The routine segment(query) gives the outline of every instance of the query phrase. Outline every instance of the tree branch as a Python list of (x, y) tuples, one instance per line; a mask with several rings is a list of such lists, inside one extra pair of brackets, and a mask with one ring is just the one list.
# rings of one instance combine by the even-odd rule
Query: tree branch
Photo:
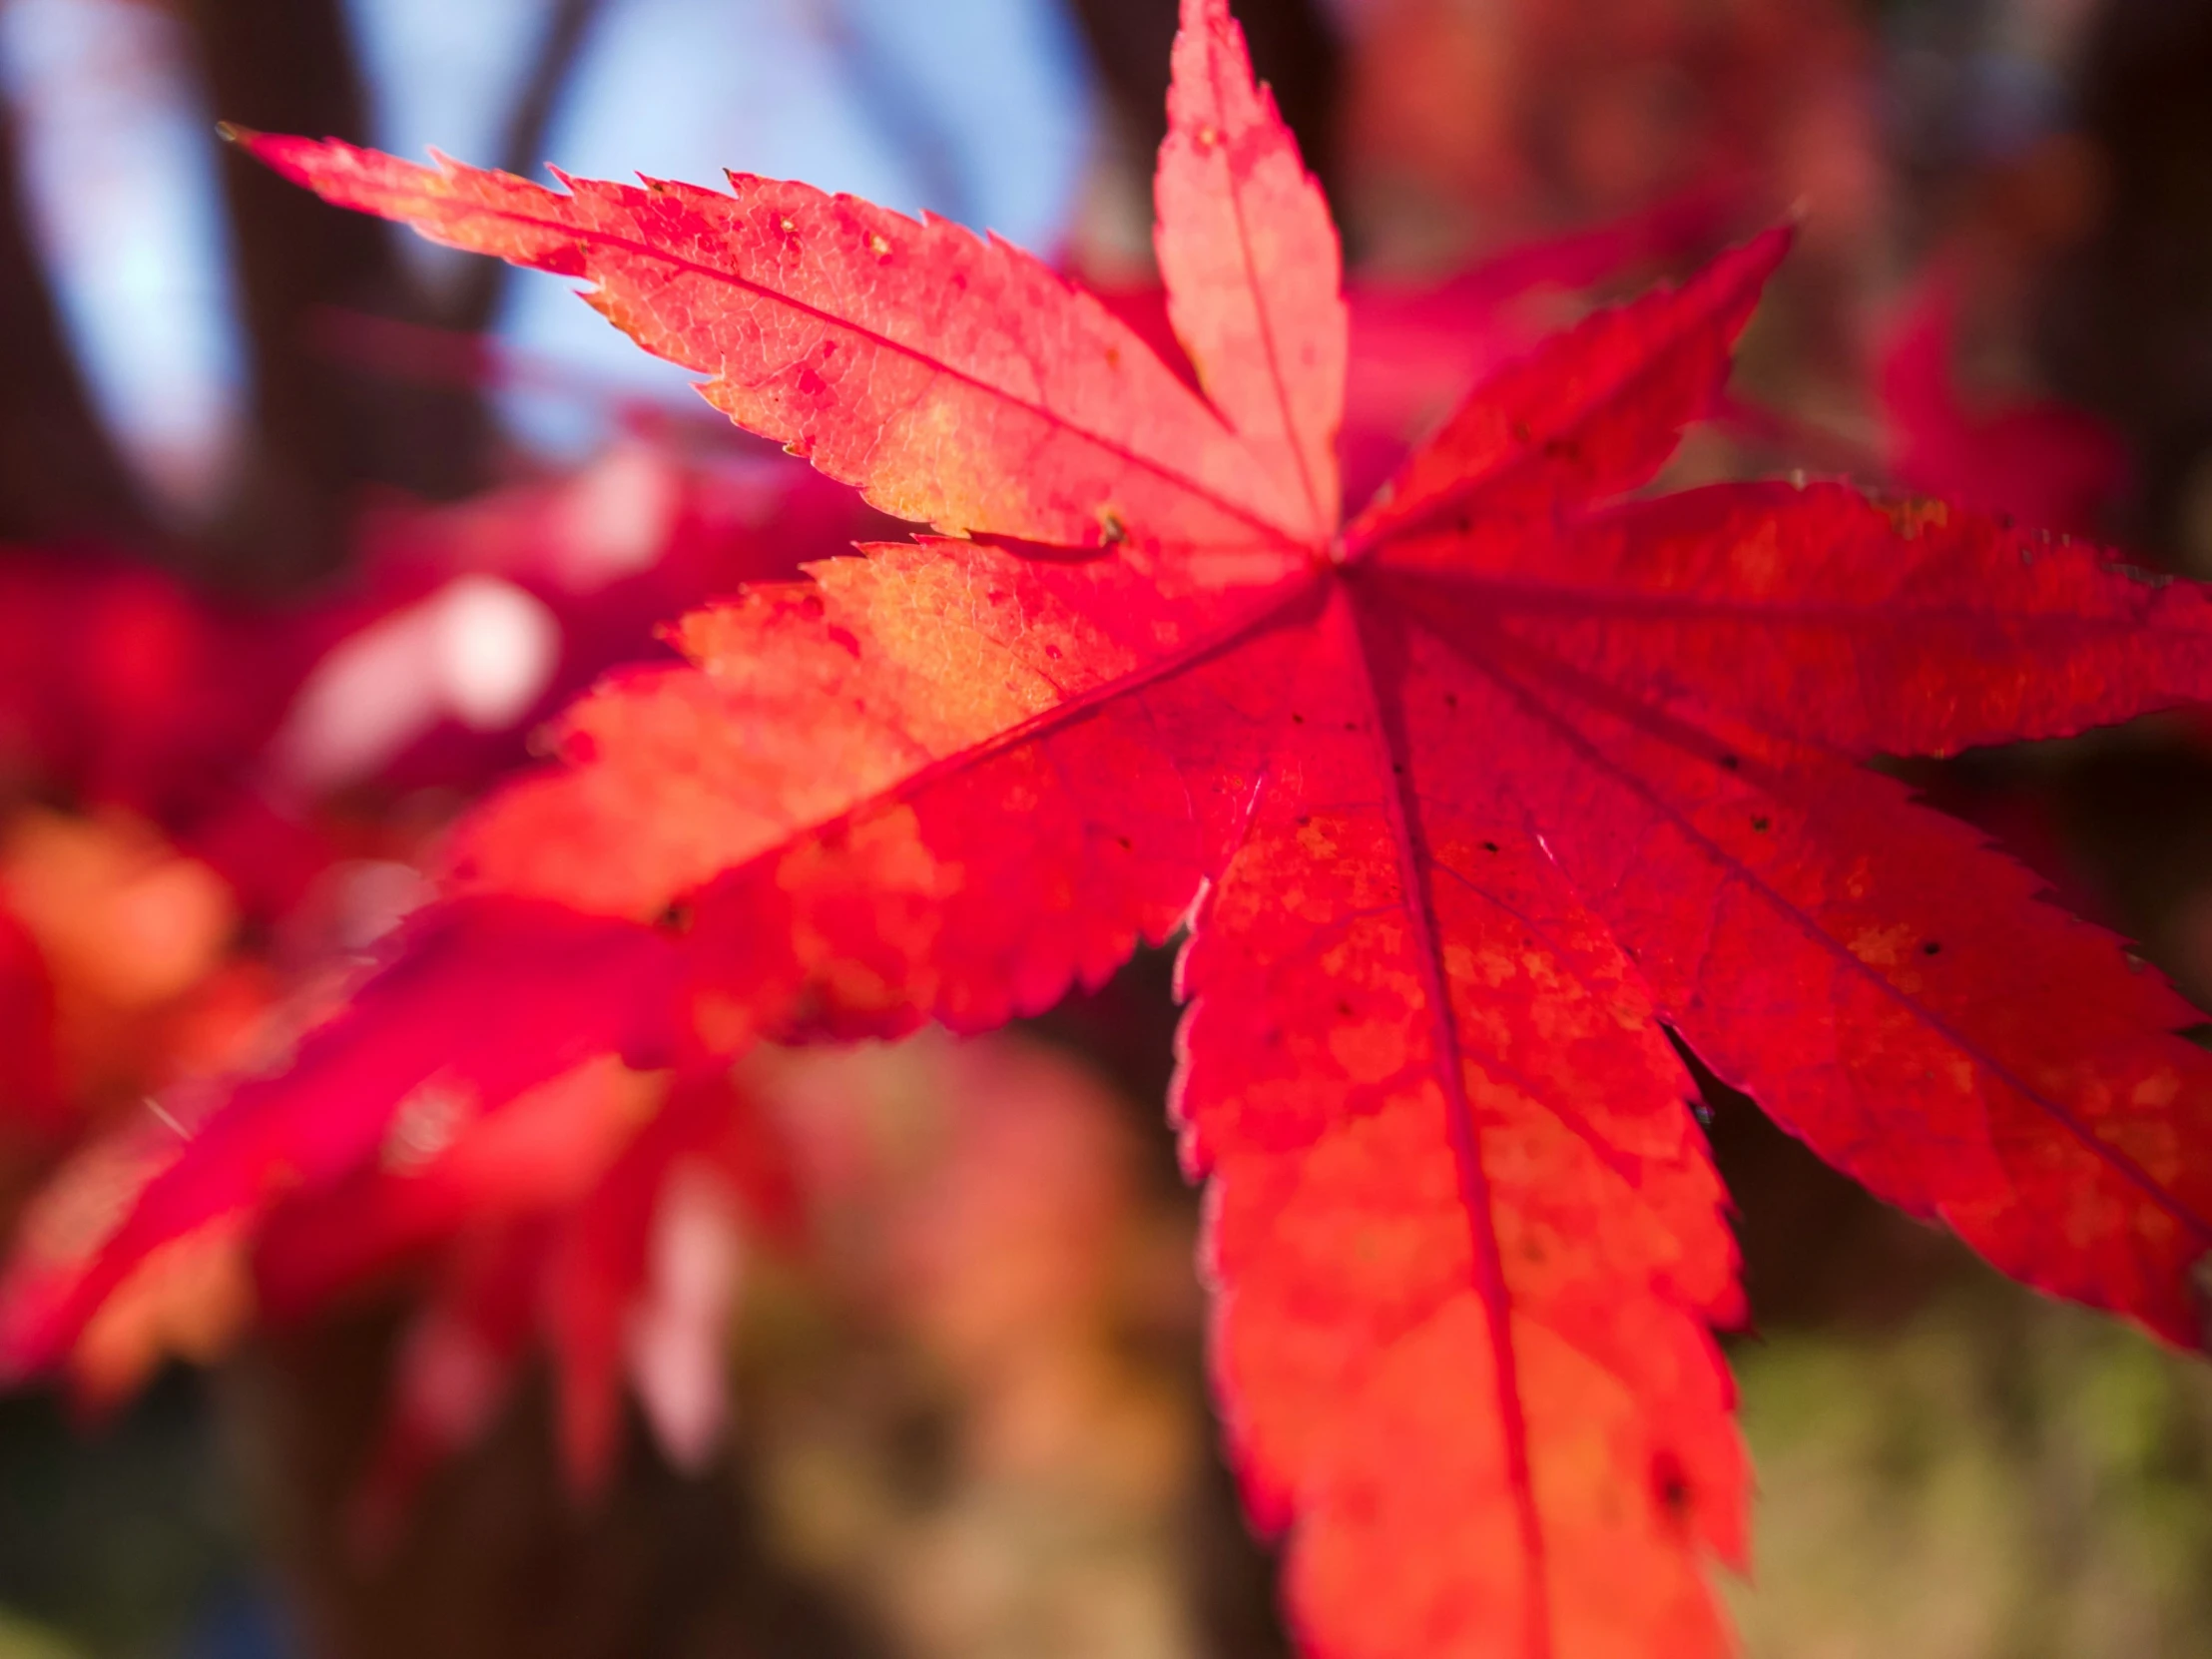
[[(605, 8), (604, 0), (556, 0), (534, 57), (511, 106), (495, 162), (504, 171), (530, 177), (546, 159), (543, 152), (552, 119), (582, 51)], [(479, 333), (490, 325), (512, 268), (493, 260), (473, 260), (434, 321), (438, 326)]]

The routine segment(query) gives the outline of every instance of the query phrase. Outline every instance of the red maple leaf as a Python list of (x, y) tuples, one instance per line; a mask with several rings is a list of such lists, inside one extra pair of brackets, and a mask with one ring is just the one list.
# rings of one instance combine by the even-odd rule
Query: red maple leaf
[[(1489, 381), (1350, 524), (1340, 522), (1335, 439), (1347, 364), (1336, 234), (1221, 0), (1186, 0), (1159, 180), (1158, 254), (1195, 391), (1099, 304), (1010, 247), (798, 185), (733, 176), (730, 192), (569, 181), (567, 194), (446, 162), (427, 169), (336, 144), (240, 135), (261, 158), (338, 203), (408, 221), (434, 239), (587, 280), (589, 301), (648, 348), (705, 372), (710, 400), (935, 536), (880, 546), (693, 615), (679, 632), (689, 662), (613, 679), (570, 716), (563, 768), (496, 797), (458, 836), (453, 883), (595, 910), (660, 975), (639, 921), (680, 918), (681, 1019), (579, 988), (558, 1028), (514, 1013), (549, 962), (497, 988), (507, 1023), (464, 1030), (480, 1102), (544, 1073), (491, 1057), (527, 1034), (727, 1055), (760, 1038), (990, 1024), (1044, 1006), (1192, 918), (1178, 1112), (1189, 1170), (1210, 1178), (1216, 1376), (1253, 1515), (1290, 1533), (1288, 1596), (1314, 1654), (1706, 1655), (1726, 1646), (1701, 1563), (1744, 1554), (1744, 1465), (1711, 1328), (1740, 1316), (1733, 1249), (1669, 1030), (1827, 1157), (2028, 1282), (2197, 1341), (2191, 1278), (2212, 1237), (2212, 1057), (2173, 1034), (2196, 1014), (2107, 935), (2038, 902), (2033, 878), (1859, 760), (2063, 733), (2212, 694), (2212, 610), (2201, 592), (1942, 507), (1884, 508), (1843, 487), (1729, 486), (1631, 501), (1720, 388), (1730, 348), (1786, 239), (1763, 237), (1684, 286), (1593, 317)], [(223, 1139), (210, 1127), (61, 1312), (15, 1332), (19, 1359), (50, 1353), (165, 1224)], [(351, 1137), (438, 1064), (419, 1042), (345, 1084)], [(336, 1049), (313, 1048), (286, 1111), (320, 1109)], [(462, 940), (505, 897), (464, 899), (421, 936)], [(284, 1085), (242, 1096), (269, 1122)], [(365, 1003), (337, 1045), (375, 1030)]]

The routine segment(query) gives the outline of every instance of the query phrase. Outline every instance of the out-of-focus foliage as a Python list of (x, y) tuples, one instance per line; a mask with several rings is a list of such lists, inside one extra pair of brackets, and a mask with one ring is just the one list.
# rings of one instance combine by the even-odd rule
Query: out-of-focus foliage
[(2212, 1377), (2139, 1336), (2076, 1310), (2016, 1297), (1979, 1269), (1961, 1268), (1942, 1292), (1907, 1320), (1883, 1330), (1792, 1331), (1737, 1350), (1746, 1428), (1763, 1472), (1756, 1584), (1733, 1597), (1750, 1654), (1769, 1659), (2180, 1659), (2201, 1651), (2212, 1613)]

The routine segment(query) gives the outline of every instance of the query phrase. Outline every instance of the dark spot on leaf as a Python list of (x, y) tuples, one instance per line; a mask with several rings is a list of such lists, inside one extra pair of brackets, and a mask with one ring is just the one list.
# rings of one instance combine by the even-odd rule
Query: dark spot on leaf
[(1302, 829), (1310, 826), (1312, 822), (1311, 815), (1305, 815), (1301, 814), (1296, 820), (1297, 827)]
[(1942, 946), (1938, 940), (1930, 939), (1923, 942), (1921, 948), (1924, 955), (1935, 956), (1940, 953)]
[(1484, 850), (1493, 854), (1499, 852), (1499, 845), (1493, 840), (1485, 840), (1480, 843)]
[(1661, 1451), (1654, 1456), (1651, 1474), (1653, 1495), (1660, 1508), (1670, 1519), (1680, 1521), (1690, 1510), (1691, 1492), (1685, 1473), (1678, 1458), (1670, 1451)]
[(1733, 772), (1739, 770), (1740, 764), (1739, 758), (1732, 754), (1724, 754), (1719, 761), (1719, 765), (1726, 770)]
[(2198, 1326), (2198, 1345), (2201, 1351), (2212, 1354), (2212, 1258), (2201, 1254), (2189, 1269), (2190, 1291)]
[(1121, 546), (1128, 538), (1127, 530), (1118, 515), (1110, 509), (1103, 509), (1100, 514), (1101, 538), (1102, 545), (1110, 547)]
[(664, 930), (681, 933), (690, 930), (694, 915), (693, 905), (680, 901), (674, 901), (667, 905), (657, 919), (657, 925)]
[(1770, 820), (1766, 817), (1760, 816), (1752, 818), (1751, 827), (1755, 831), (1764, 832), (1770, 829)]
[(2102, 567), (2107, 573), (2121, 578), (2137, 585), (2157, 590), (2170, 586), (2177, 580), (2172, 574), (2148, 570), (2138, 566), (2118, 561), (2106, 562)]
[(787, 1017), (790, 1025), (801, 1034), (806, 1034), (821, 1020), (830, 1004), (820, 981), (810, 980), (801, 985), (794, 996)]
[(1353, 1010), (1349, 1001), (1339, 998), (1336, 1004), (1336, 1010), (1340, 1016), (1348, 1018), (1352, 1016)]
[(1293, 723), (1299, 725), (1305, 725), (1305, 717), (1301, 714), (1294, 712), (1291, 717)]
[(1458, 708), (1458, 699), (1456, 693), (1446, 692), (1443, 698), (1446, 707), (1454, 709)]
[(1117, 835), (1116, 840), (1123, 850), (1128, 851), (1133, 850), (1133, 841), (1128, 835)]

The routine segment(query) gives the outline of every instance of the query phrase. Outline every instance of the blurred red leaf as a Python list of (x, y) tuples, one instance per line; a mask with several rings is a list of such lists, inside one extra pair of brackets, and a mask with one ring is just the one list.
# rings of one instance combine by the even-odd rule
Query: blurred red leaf
[(54, 1047), (54, 994), (51, 977), (37, 939), (11, 911), (0, 906), (0, 1123), (14, 1130), (27, 1129), (42, 1137), (58, 1133), (68, 1123), (59, 1098)]
[(2090, 413), (2049, 398), (1992, 408), (1976, 408), (1960, 386), (1954, 361), (1960, 307), (1964, 300), (1960, 271), (1935, 261), (1909, 296), (1882, 350), (1879, 389), (1890, 428), (1892, 473), (1904, 487), (2016, 518), (2029, 525), (2077, 534), (2095, 532), (2127, 483), (2128, 457), (2119, 435)]
[[(720, 1421), (720, 1333), (726, 1329), (744, 1197), (788, 1215), (791, 1205), (789, 1178), (768, 1134), (722, 1070), (680, 1076), (663, 1108), (563, 1222), (546, 1268), (546, 1315), (560, 1387), (560, 1445), (573, 1485), (588, 1493), (605, 1484), (616, 1447), (618, 1383), (626, 1364), (646, 1366), (645, 1395), (676, 1461), (694, 1466), (711, 1446)], [(715, 1375), (710, 1388), (683, 1372), (710, 1364)], [(659, 1323), (640, 1347), (647, 1318)]]
[(100, 1146), (40, 1198), (6, 1282), (0, 1325), (0, 1361), (16, 1372), (59, 1359), (100, 1304), (157, 1249), (202, 1228), (252, 1219), (280, 1197), (325, 1193), (365, 1167), (402, 1167), (436, 1158), (470, 1124), (589, 1057), (612, 1051), (649, 1066), (664, 1063), (674, 1043), (666, 1023), (673, 996), (673, 954), (668, 939), (650, 929), (527, 900), (486, 897), (430, 912), (399, 930), (390, 963), (364, 985), (345, 1009), (302, 1041), (283, 1074), (245, 1083), (203, 1121), (177, 1121), (172, 1139), (134, 1125), (135, 1155)]
[(0, 549), (0, 777), (28, 777), (97, 802), (163, 820), (236, 786), (246, 765), (274, 727), (290, 686), (313, 648), (308, 636), (260, 626), (247, 614), (211, 606), (166, 575), (89, 553), (58, 554)]
[[(532, 1337), (542, 1333), (553, 1355), (562, 1463), (574, 1491), (590, 1497), (606, 1483), (617, 1447), (619, 1384), (628, 1370), (673, 1460), (692, 1467), (712, 1448), (723, 1410), (722, 1343), (745, 1237), (787, 1233), (794, 1215), (791, 1179), (775, 1136), (722, 1070), (686, 1074), (650, 1101), (637, 1077), (606, 1063), (582, 1067), (508, 1110), (508, 1119), (537, 1114), (532, 1139), (572, 1143), (551, 1158), (516, 1158), (495, 1124), (416, 1174), (362, 1172), (350, 1210), (293, 1207), (261, 1233), (257, 1277), (284, 1313), (297, 1314), (365, 1277), (352, 1233), (367, 1230), (382, 1243), (441, 1244), (434, 1293), (401, 1347), (384, 1438), (357, 1498), (359, 1543), (372, 1550), (387, 1542), (418, 1482), (441, 1457), (470, 1444), (489, 1426)], [(303, 1247), (317, 1262), (302, 1276), (291, 1255)], [(616, 1139), (603, 1132), (610, 1116), (626, 1131)]]
[(575, 1204), (592, 1190), (659, 1105), (660, 1079), (602, 1055), (521, 1093), (500, 1109), (459, 1124), (442, 1150), (358, 1164), (336, 1182), (278, 1199), (257, 1231), (256, 1284), (263, 1311), (269, 1318), (291, 1321), (319, 1312), (335, 1298), (378, 1284), (470, 1230), (506, 1225)]

